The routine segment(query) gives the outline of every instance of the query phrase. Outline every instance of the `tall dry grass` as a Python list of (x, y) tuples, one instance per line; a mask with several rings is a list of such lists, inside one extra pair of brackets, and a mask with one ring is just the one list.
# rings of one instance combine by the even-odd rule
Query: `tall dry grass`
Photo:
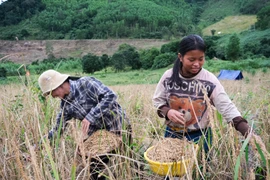
[[(74, 120), (73, 124), (69, 126), (66, 131), (56, 144), (52, 145), (44, 138), (48, 131), (55, 123), (55, 118), (59, 105), (59, 100), (49, 98), (45, 102), (40, 96), (35, 80), (29, 78), (27, 87), (24, 83), (10, 85), (0, 86), (0, 99), (1, 103), (0, 110), (0, 123), (1, 127), (0, 134), (0, 146), (1, 150), (0, 155), (0, 179), (8, 180), (15, 179), (89, 179), (89, 162), (79, 158), (76, 152), (78, 144), (75, 140), (72, 129), (79, 129), (80, 123)], [(214, 137), (212, 146), (209, 153), (212, 158), (206, 159), (206, 154), (202, 151), (196, 156), (194, 169), (181, 179), (200, 179), (202, 174), (203, 179), (233, 179), (237, 177), (239, 179), (255, 179), (256, 171), (256, 167), (263, 167), (263, 169), (269, 169), (268, 162), (264, 168), (262, 154), (265, 156), (267, 162), (267, 154), (270, 148), (270, 94), (269, 90), (270, 86), (270, 82), (267, 78), (267, 74), (257, 74), (254, 76), (248, 74), (244, 74), (245, 79), (241, 81), (221, 81), (228, 94), (250, 124), (254, 124), (254, 130), (259, 134), (266, 146), (267, 150), (263, 150), (259, 147), (256, 151), (254, 147), (248, 146), (250, 150), (248, 154), (243, 151), (243, 146), (246, 141), (234, 129), (223, 122), (213, 109), (212, 121), (215, 128), (213, 130)], [(145, 150), (163, 137), (165, 127), (162, 120), (156, 115), (156, 111), (152, 105), (152, 97), (155, 89), (155, 85), (128, 85), (124, 86), (114, 86), (110, 87), (118, 94), (120, 104), (123, 106), (131, 122), (133, 130), (133, 144), (125, 146), (115, 154), (111, 154), (111, 158), (110, 163), (106, 164), (106, 169), (103, 173), (110, 179), (163, 179), (165, 178), (152, 173), (143, 157)]]

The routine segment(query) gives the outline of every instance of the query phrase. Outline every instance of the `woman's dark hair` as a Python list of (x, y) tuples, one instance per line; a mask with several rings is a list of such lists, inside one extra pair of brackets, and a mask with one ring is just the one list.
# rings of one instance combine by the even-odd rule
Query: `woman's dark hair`
[[(179, 53), (180, 53), (182, 57), (189, 51), (194, 50), (199, 50), (204, 52), (206, 51), (206, 47), (204, 41), (200, 36), (195, 34), (190, 34), (192, 35), (185, 36), (181, 41), (179, 44)], [(174, 64), (173, 68), (173, 72), (171, 77), (170, 78), (170, 84), (176, 83), (177, 85), (181, 85), (181, 80), (179, 76), (179, 72), (181, 67), (182, 67), (182, 64), (178, 58), (177, 58)]]

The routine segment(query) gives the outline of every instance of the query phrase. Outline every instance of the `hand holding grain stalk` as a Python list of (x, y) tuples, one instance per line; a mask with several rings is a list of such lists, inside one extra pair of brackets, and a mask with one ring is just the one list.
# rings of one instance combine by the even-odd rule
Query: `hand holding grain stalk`
[(186, 120), (183, 113), (180, 112), (176, 110), (172, 109), (170, 109), (167, 114), (168, 118), (174, 123), (184, 125), (186, 121)]

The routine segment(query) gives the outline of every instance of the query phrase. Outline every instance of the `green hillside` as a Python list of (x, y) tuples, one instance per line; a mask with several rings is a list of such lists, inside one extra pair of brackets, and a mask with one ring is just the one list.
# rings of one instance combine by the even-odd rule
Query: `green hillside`
[(203, 8), (204, 9), (202, 13), (201, 13), (199, 25), (202, 29), (206, 28), (206, 27), (211, 25), (220, 21), (228, 16), (250, 15), (254, 15), (258, 13), (260, 9), (261, 9), (266, 6), (269, 1), (270, 0), (224, 0), (220, 1), (216, 0), (209, 0), (204, 3)]
[(222, 20), (228, 16), (255, 15), (266, 5), (267, 0), (229, 0), (225, 1), (207, 0), (135, 0), (68, 0), (59, 0), (55, 1), (51, 0), (27, 0), (23, 1), (19, 0), (9, 0), (0, 4), (0, 39), (9, 40), (21, 39), (28, 40), (67, 39), (97, 39), (120, 38), (140, 38), (165, 39), (169, 40), (181, 37), (191, 33), (196, 33), (201, 34), (203, 29)]
[[(39, 0), (35, 1), (27, 1), (29, 4), (24, 4), (19, 0), (10, 0), (0, 5), (0, 28), (1, 32), (0, 39), (9, 39), (14, 40), (15, 37), (22, 39), (91, 39), (122, 38), (154, 38), (158, 39), (165, 38), (169, 38), (175, 36), (180, 36), (188, 33), (192, 30), (196, 30), (195, 26), (197, 14), (193, 12), (199, 7), (195, 4), (195, 6), (182, 0), (178, 1), (148, 0), (139, 0), (135, 1), (127, 0), (112, 1), (104, 0), (88, 0), (86, 1), (78, 0), (65, 1), (67, 0), (49, 1), (51, 0), (43, 1)], [(35, 8), (38, 4), (41, 8)], [(15, 10), (11, 8), (15, 6)]]
[(204, 10), (200, 18), (200, 25), (203, 29), (204, 28), (221, 20), (227, 16), (239, 15), (240, 9), (239, 5), (237, 5), (237, 1), (229, 0), (224, 1), (208, 0), (204, 5)]
[(211, 30), (215, 30), (216, 33), (214, 34), (218, 35), (227, 34), (238, 33), (249, 30), (253, 26), (254, 26), (257, 21), (257, 19), (255, 15), (243, 15), (241, 16), (228, 16), (223, 19), (222, 20), (207, 27), (202, 30), (203, 35), (208, 36), (212, 35), (211, 32)]

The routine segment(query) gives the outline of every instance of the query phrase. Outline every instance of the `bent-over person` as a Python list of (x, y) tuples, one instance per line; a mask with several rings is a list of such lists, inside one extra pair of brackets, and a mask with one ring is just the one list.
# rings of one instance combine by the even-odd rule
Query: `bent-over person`
[[(48, 137), (51, 141), (53, 139), (59, 130), (63, 132), (68, 121), (72, 119), (72, 118), (76, 119), (81, 120), (82, 127), (81, 130), (84, 136), (89, 134), (89, 136), (98, 130), (103, 129), (112, 132), (116, 134), (121, 135), (122, 126), (122, 122), (125, 117), (125, 115), (121, 107), (117, 101), (117, 95), (108, 87), (94, 77), (73, 77), (69, 75), (60, 73), (54, 70), (47, 70), (40, 75), (38, 82), (44, 96), (50, 95), (54, 98), (61, 98), (60, 108), (61, 108), (56, 118), (56, 124), (49, 132)], [(92, 173), (91, 179), (98, 179), (98, 173)]]

